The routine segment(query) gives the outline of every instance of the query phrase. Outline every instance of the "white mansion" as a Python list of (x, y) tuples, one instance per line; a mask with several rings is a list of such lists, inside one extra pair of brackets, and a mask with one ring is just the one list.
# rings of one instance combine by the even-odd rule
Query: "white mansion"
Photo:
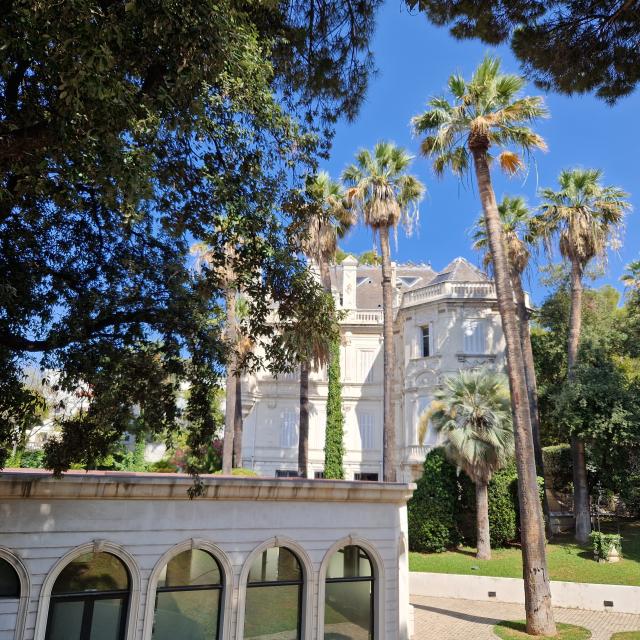
[[(400, 470), (398, 481), (409, 481), (419, 476), (426, 452), (434, 443), (433, 434), (428, 433), (423, 446), (419, 444), (417, 432), (418, 416), (430, 402), (434, 391), (445, 376), (463, 368), (489, 364), (500, 368), (504, 366), (504, 343), (494, 285), (486, 275), (463, 258), (457, 258), (438, 273), (427, 265), (393, 265), (395, 330), (394, 400)], [(383, 325), (381, 271), (379, 267), (359, 265), (355, 258), (349, 256), (332, 270), (333, 292), (339, 307), (348, 313), (341, 323), (343, 338), (341, 349), (342, 403), (345, 420), (345, 452), (344, 465), (347, 479), (376, 480), (382, 475), (382, 329)], [(275, 377), (265, 371), (243, 378), (243, 403), (245, 418), (243, 441), (243, 466), (266, 476), (287, 476), (297, 469), (299, 394), (298, 378), (294, 373)], [(310, 403), (309, 470), (312, 477), (321, 477), (324, 463), (324, 436), (326, 417), (327, 377), (325, 369), (310, 375)]]

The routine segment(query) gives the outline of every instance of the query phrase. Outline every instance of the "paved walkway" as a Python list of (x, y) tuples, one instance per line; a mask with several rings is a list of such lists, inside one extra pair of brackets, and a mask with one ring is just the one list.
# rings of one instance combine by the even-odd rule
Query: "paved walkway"
[[(524, 619), (524, 609), (523, 605), (418, 596), (411, 596), (411, 602), (414, 607), (415, 640), (496, 640), (491, 628), (499, 621), (507, 619), (515, 620)], [(612, 634), (617, 631), (640, 630), (640, 615), (610, 612), (598, 612), (573, 609), (555, 608), (555, 621), (574, 624), (589, 628), (592, 632), (592, 640), (609, 640)]]

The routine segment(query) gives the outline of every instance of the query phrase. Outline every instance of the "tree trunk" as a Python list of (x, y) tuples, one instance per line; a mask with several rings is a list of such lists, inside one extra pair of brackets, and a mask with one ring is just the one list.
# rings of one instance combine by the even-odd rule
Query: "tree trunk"
[(320, 262), (319, 266), (321, 278), (321, 282), (324, 290), (326, 293), (331, 294), (332, 290), (331, 278), (330, 271), (330, 267), (328, 263), (324, 260)]
[(242, 445), (243, 425), (242, 402), (242, 380), (240, 374), (234, 376), (235, 378), (235, 399), (234, 422), (233, 453), (233, 464), (234, 468), (238, 468), (242, 467)]
[[(586, 464), (586, 456), (584, 443), (578, 436), (571, 436), (571, 447), (573, 467), (575, 534), (576, 541), (583, 544), (588, 541), (591, 528), (589, 491)], [(575, 368), (577, 364), (582, 317), (582, 268), (577, 262), (573, 260), (571, 272), (571, 301), (568, 342), (568, 380), (570, 384), (575, 379)]]
[(226, 331), (226, 339), (229, 352), (226, 374), (226, 388), (225, 421), (223, 445), (222, 473), (228, 475), (232, 472), (233, 454), (234, 424), (236, 387), (235, 380), (235, 358), (234, 351), (237, 343), (236, 320), (236, 294), (234, 289), (230, 288), (225, 292), (227, 322)]
[(523, 563), (523, 571), (527, 634), (556, 636), (547, 568), (543, 522), (539, 502), (533, 439), (522, 350), (514, 300), (499, 214), (492, 186), (487, 157), (488, 145), (487, 141), (479, 141), (471, 148), (493, 262), (498, 303), (506, 344), (507, 366), (509, 378), (514, 427), (515, 455), (517, 469)]
[(521, 274), (512, 269), (511, 279), (515, 296), (517, 313), (519, 321), (520, 337), (524, 359), (525, 375), (529, 405), (537, 473), (544, 480), (543, 501), (543, 509), (547, 534), (551, 537), (550, 518), (550, 512), (546, 492), (546, 481), (544, 471), (544, 465), (541, 442), (538, 400), (537, 384), (534, 360), (532, 348), (529, 321), (529, 313), (527, 308), (525, 295), (522, 285)]
[(299, 432), (298, 463), (298, 471), (301, 476), (305, 478), (308, 476), (308, 451), (309, 429), (309, 369), (307, 363), (302, 363), (300, 367), (300, 399)]
[(381, 248), (382, 266), (383, 314), (383, 467), (383, 481), (388, 482), (396, 482), (396, 442), (395, 419), (392, 402), (394, 353), (393, 336), (393, 297), (391, 275), (391, 267), (389, 237), (389, 227), (381, 227), (379, 231)]
[(488, 484), (485, 482), (478, 481), (475, 483), (476, 495), (476, 511), (477, 533), (477, 551), (476, 558), (483, 560), (487, 560), (491, 559), (490, 532), (488, 506)]

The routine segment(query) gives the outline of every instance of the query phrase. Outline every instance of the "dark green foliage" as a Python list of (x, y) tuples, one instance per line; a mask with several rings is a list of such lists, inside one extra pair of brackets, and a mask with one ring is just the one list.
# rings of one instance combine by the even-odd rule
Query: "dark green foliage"
[(561, 444), (542, 448), (545, 473), (552, 489), (561, 492), (566, 492), (570, 490), (570, 486), (573, 481), (572, 470), (572, 462), (571, 449), (569, 444)]
[(412, 551), (427, 552), (440, 552), (457, 545), (460, 541), (456, 517), (460, 501), (460, 488), (455, 468), (449, 463), (441, 449), (435, 449), (428, 454), (425, 460), (422, 477), (418, 480), (416, 489), (408, 505), (408, 518), (409, 546)]
[[(489, 508), (490, 540), (492, 548), (503, 547), (519, 538), (518, 519), (517, 473), (515, 467), (512, 463), (507, 467), (495, 473), (489, 484)], [(475, 486), (467, 477), (461, 474), (459, 480), (461, 493), (460, 500), (456, 513), (456, 520), (461, 540), (469, 546), (475, 546), (476, 542), (475, 501)]]
[(344, 417), (342, 412), (341, 395), (340, 350), (340, 341), (338, 337), (332, 341), (328, 371), (328, 391), (326, 411), (326, 431), (324, 477), (329, 479), (344, 479), (343, 461), (344, 453)]
[[(266, 321), (273, 302), (281, 304), (281, 318), (291, 317), (298, 301), (320, 305), (312, 317), (322, 319), (323, 294), (293, 250), (285, 226), (292, 220), (281, 213), (290, 193), (329, 147), (332, 124), (341, 113), (353, 117), (364, 94), (371, 62), (368, 46), (377, 0), (347, 6), (336, 1), (277, 3), (161, 0), (45, 2), (19, 0), (8, 3), (0, 18), (3, 55), (0, 64), (0, 467), (19, 438), (19, 423), (29, 418), (31, 399), (22, 392), (22, 373), (27, 365), (59, 370), (62, 390), (73, 393), (80, 387), (91, 399), (88, 409), (60, 423), (60, 439), (46, 446), (46, 465), (60, 472), (75, 463), (92, 465), (111, 450), (132, 426), (163, 435), (188, 423), (192, 450), (211, 440), (219, 426), (210, 404), (227, 358), (221, 327), (224, 246), (237, 246), (234, 270), (251, 306), (248, 333), (257, 340), (274, 332)], [(210, 247), (210, 268), (194, 273), (189, 248), (194, 238)], [(191, 388), (185, 410), (176, 409), (176, 397), (184, 382)]]
[[(409, 545), (412, 551), (427, 552), (440, 552), (460, 544), (476, 546), (476, 522), (475, 487), (469, 478), (462, 473), (458, 475), (455, 468), (446, 458), (441, 449), (435, 449), (428, 454), (425, 460), (423, 474), (417, 483), (417, 488), (408, 504)], [(489, 485), (489, 514), (491, 547), (498, 548), (519, 540), (519, 508), (517, 484), (517, 473), (514, 464), (495, 473)], [(540, 500), (542, 501), (542, 479), (539, 478)]]
[(569, 94), (593, 91), (609, 103), (631, 93), (640, 79), (640, 15), (636, 2), (629, 0), (618, 2), (607, 0), (454, 0), (406, 0), (409, 6), (424, 11), (429, 19), (438, 25), (450, 25), (450, 32), (457, 38), (479, 38), (492, 46), (509, 40), (512, 49), (526, 71), (541, 87)]
[(21, 453), (18, 453), (7, 460), (6, 465), (9, 468), (44, 468), (44, 452), (40, 450), (35, 451), (25, 451)]

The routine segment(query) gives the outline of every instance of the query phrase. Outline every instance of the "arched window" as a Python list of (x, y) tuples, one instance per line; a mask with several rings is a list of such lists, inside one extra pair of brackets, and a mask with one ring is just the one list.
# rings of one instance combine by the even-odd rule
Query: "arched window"
[(330, 560), (327, 571), (325, 593), (324, 636), (325, 640), (373, 640), (374, 636), (374, 578), (370, 559), (365, 550), (358, 546), (350, 545), (336, 552)]
[(274, 547), (265, 550), (254, 562), (250, 569), (247, 583), (244, 628), (244, 638), (258, 639), (265, 637), (276, 637), (283, 640), (299, 640), (301, 636), (301, 620), (303, 585), (303, 574), (300, 562), (294, 553), (283, 547)]
[(20, 637), (13, 632), (19, 624), (20, 604), (20, 579), (14, 567), (7, 561), (0, 557), (0, 638), (9, 638)]
[(18, 574), (11, 564), (2, 558), (0, 558), (0, 599), (20, 599), (20, 582)]
[(217, 561), (210, 553), (200, 549), (192, 549), (180, 553), (171, 559), (162, 570), (157, 584), (154, 622), (152, 640), (217, 640), (219, 636), (223, 589), (223, 574)]
[(46, 635), (46, 640), (124, 640), (130, 585), (130, 578), (127, 569), (120, 559), (111, 553), (99, 552), (83, 554), (67, 564), (58, 576), (52, 589)]

